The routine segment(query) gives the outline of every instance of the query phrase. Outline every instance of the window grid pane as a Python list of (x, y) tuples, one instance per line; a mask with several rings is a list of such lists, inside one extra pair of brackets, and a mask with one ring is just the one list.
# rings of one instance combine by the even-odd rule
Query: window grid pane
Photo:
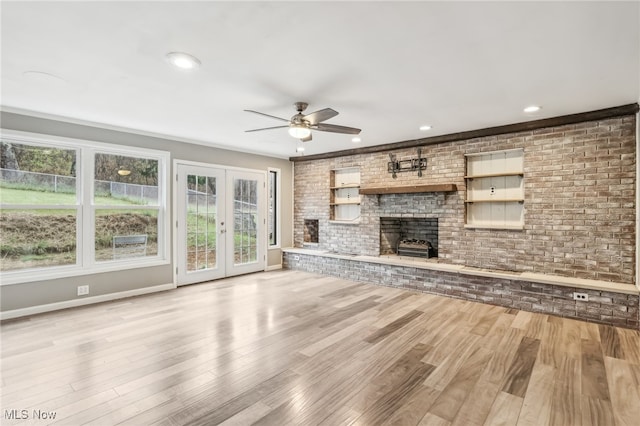
[(76, 264), (77, 258), (77, 244), (76, 240), (77, 218), (77, 209), (63, 209), (53, 210), (49, 209), (25, 210), (14, 209), (10, 210), (2, 209), (0, 213), (0, 271), (10, 271)]
[(158, 160), (128, 156), (97, 153), (94, 159), (94, 204), (125, 205), (158, 205), (159, 196), (158, 179)]
[(277, 198), (279, 195), (277, 192), (277, 171), (269, 171), (269, 186), (268, 209), (268, 223), (269, 243), (270, 247), (278, 244), (277, 237)]
[(76, 188), (76, 174), (77, 154), (76, 150), (53, 147), (39, 146), (3, 140), (0, 143), (1, 156), (0, 171), (0, 202), (4, 204), (25, 205), (77, 205)]
[(257, 181), (253, 180), (237, 179), (234, 182), (234, 265), (240, 265), (257, 261)]
[(217, 268), (217, 210), (216, 179), (211, 177), (194, 175), (187, 175), (187, 182), (187, 264), (187, 271), (193, 271), (207, 269)]
[(96, 209), (95, 218), (95, 258), (97, 262), (104, 261), (121, 260), (136, 257), (156, 256), (158, 252), (158, 212), (153, 210), (107, 209)]

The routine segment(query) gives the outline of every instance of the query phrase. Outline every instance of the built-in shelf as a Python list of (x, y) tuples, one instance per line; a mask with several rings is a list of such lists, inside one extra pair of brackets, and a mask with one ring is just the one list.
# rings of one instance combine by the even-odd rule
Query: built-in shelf
[(511, 199), (505, 198), (507, 199), (482, 199), (466, 200), (465, 203), (486, 203), (505, 202), (514, 202), (523, 203), (524, 199), (519, 198), (515, 199)]
[(358, 167), (350, 167), (346, 168), (330, 170), (330, 198), (329, 202), (330, 212), (329, 223), (355, 223), (359, 222), (361, 201), (359, 192), (360, 184), (360, 172)]
[(522, 177), (523, 176), (524, 176), (523, 172), (506, 172), (504, 173), (483, 174), (463, 176), (466, 179), (484, 178), (495, 177), (518, 176)]
[(464, 176), (466, 184), (466, 227), (473, 228), (506, 229), (523, 229), (524, 219), (524, 157), (522, 149), (509, 150), (470, 154), (466, 155), (466, 175)]
[(355, 185), (355, 184), (353, 185), (349, 185), (337, 186), (333, 186), (329, 188), (331, 189), (339, 189), (356, 188), (360, 188), (360, 185)]
[(360, 201), (341, 201), (343, 202), (338, 202), (330, 203), (331, 206), (346, 205), (359, 205), (361, 204)]
[(452, 192), (457, 190), (456, 184), (432, 184), (430, 185), (415, 185), (407, 186), (385, 187), (380, 187), (360, 188), (359, 193), (362, 195), (376, 195), (393, 194), (416, 193), (439, 192)]

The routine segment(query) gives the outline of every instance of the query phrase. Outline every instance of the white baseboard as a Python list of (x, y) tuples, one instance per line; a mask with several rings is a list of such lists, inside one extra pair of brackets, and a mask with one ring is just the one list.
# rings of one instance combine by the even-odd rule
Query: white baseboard
[(266, 271), (270, 271), (282, 269), (282, 264), (277, 264), (279, 265), (275, 265), (267, 266), (268, 267), (264, 270)]
[(0, 312), (0, 320), (12, 319), (36, 314), (54, 311), (64, 309), (92, 304), (114, 300), (147, 294), (174, 289), (176, 288), (175, 284), (171, 283), (121, 292), (70, 300), (48, 304)]

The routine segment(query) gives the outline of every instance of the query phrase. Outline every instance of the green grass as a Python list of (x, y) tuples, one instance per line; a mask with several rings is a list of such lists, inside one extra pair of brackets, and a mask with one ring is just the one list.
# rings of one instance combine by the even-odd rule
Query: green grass
[(4, 204), (46, 204), (69, 205), (73, 205), (76, 203), (75, 194), (47, 192), (31, 190), (8, 188), (0, 187), (0, 202)]
[[(0, 187), (0, 203), (7, 204), (21, 204), (44, 205), (69, 205), (71, 206), (76, 204), (76, 195), (68, 193), (61, 193), (22, 189)], [(95, 199), (95, 205), (138, 205), (141, 204), (127, 199), (101, 196), (97, 196)]]

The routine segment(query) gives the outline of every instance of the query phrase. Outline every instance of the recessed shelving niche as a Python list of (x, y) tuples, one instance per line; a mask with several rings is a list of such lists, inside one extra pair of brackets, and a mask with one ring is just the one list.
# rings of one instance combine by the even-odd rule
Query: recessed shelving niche
[(466, 226), (471, 227), (509, 229), (522, 229), (524, 224), (524, 184), (523, 149), (516, 149), (478, 154), (471, 154), (466, 156), (467, 173), (465, 177), (467, 187), (465, 203), (467, 207)]
[(330, 171), (330, 221), (345, 223), (357, 223), (360, 217), (360, 196), (359, 192), (360, 184), (360, 173), (359, 168), (355, 167), (336, 169)]

